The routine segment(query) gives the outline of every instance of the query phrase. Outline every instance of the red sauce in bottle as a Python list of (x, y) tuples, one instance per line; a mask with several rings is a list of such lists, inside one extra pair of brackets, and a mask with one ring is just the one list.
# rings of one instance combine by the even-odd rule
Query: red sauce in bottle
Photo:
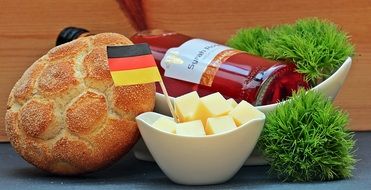
[[(147, 30), (136, 34), (130, 39), (135, 43), (147, 43), (149, 44), (156, 62), (168, 91), (169, 95), (176, 97), (197, 90), (201, 97), (215, 92), (219, 92), (227, 98), (234, 98), (236, 101), (245, 100), (255, 105), (264, 105), (274, 103), (278, 101), (283, 100), (292, 94), (292, 92), (301, 87), (307, 88), (308, 84), (304, 80), (303, 75), (296, 72), (294, 64), (270, 60), (266, 59), (228, 48), (227, 52), (232, 53), (217, 57), (222, 59), (212, 59), (218, 61), (218, 67), (212, 64), (213, 68), (208, 66), (204, 72), (207, 80), (206, 85), (184, 81), (164, 76), (164, 70), (161, 65), (161, 61), (170, 48), (182, 46), (186, 42), (190, 42), (193, 38), (182, 34), (160, 30)], [(81, 28), (71, 27), (66, 27), (58, 36), (57, 45), (73, 40), (82, 36), (91, 35), (87, 30)], [(201, 47), (196, 45), (191, 48), (197, 52)], [(157, 85), (157, 91), (161, 93), (161, 88)], [(205, 42), (218, 46), (220, 45), (210, 42)]]
[[(233, 98), (237, 101), (245, 100), (255, 105), (263, 105), (275, 103), (291, 96), (292, 92), (301, 87), (307, 88), (308, 86), (302, 74), (295, 72), (295, 64), (270, 60), (251, 55), (245, 52), (240, 52), (229, 57), (220, 64), (219, 68), (216, 72), (211, 86), (202, 85), (193, 83), (164, 76), (164, 70), (160, 63), (168, 49), (181, 46), (185, 42), (192, 39), (191, 37), (181, 34), (173, 32), (168, 32), (161, 30), (148, 30), (137, 33), (130, 39), (135, 43), (147, 43), (149, 44), (167, 89), (170, 96), (176, 97), (192, 91), (197, 91), (201, 97), (215, 92), (219, 92), (227, 98)], [(161, 92), (159, 85), (156, 91)]]

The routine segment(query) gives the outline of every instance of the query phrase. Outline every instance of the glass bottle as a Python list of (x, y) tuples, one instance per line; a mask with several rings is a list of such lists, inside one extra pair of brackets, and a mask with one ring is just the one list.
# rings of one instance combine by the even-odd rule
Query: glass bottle
[[(251, 55), (245, 52), (237, 50), (215, 43), (205, 40), (194, 38), (182, 34), (161, 30), (155, 29), (138, 32), (129, 39), (136, 43), (148, 43), (150, 47), (167, 89), (170, 96), (176, 97), (192, 91), (197, 91), (201, 97), (216, 92), (220, 92), (226, 98), (233, 98), (237, 101), (245, 100), (256, 106), (271, 104), (283, 100), (292, 95), (292, 92), (301, 87), (308, 88), (308, 84), (304, 79), (303, 75), (297, 72), (294, 64), (282, 61), (275, 61)], [(87, 30), (78, 28), (70, 27), (62, 31), (58, 38), (57, 43), (70, 41), (84, 35), (90, 35)], [(157, 91), (161, 93), (161, 89), (158, 85)]]

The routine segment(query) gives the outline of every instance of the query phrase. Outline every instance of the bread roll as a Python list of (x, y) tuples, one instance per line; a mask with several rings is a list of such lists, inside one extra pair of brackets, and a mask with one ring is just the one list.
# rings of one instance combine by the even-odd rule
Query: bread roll
[(128, 86), (114, 87), (107, 64), (106, 45), (127, 45), (133, 43), (122, 35), (111, 33), (103, 33), (98, 35), (81, 38), (54, 48), (30, 66), (13, 88), (8, 99), (6, 117), (6, 131), (15, 150), (27, 161), (41, 169), (55, 174), (70, 175), (91, 172), (111, 164), (132, 148), (139, 138), (139, 131), (134, 119), (138, 114), (153, 110), (155, 99), (155, 83)]

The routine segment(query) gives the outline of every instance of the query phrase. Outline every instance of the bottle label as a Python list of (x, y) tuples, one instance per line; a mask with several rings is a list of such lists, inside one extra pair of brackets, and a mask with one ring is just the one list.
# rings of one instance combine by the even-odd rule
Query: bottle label
[(230, 57), (236, 54), (241, 52), (229, 47), (208, 41), (200, 39), (192, 39), (187, 41), (180, 46), (176, 48), (172, 48), (167, 51), (164, 57), (161, 62), (161, 66), (165, 69), (165, 76), (168, 77), (203, 85), (211, 86), (216, 73), (223, 62)]

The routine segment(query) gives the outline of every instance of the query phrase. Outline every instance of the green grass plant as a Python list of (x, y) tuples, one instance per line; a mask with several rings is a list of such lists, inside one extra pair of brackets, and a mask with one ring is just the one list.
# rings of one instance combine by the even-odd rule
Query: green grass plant
[(299, 20), (293, 24), (286, 24), (275, 26), (270, 28), (264, 27), (245, 28), (240, 30), (228, 40), (227, 45), (237, 49), (245, 51), (251, 54), (260, 56), (271, 59), (278, 60), (290, 61), (295, 63), (297, 67), (297, 71), (304, 74), (306, 79), (313, 87), (327, 78), (337, 70), (348, 57), (354, 55), (354, 46), (350, 43), (348, 34), (344, 32), (335, 24), (326, 20), (322, 20), (317, 18), (307, 18)]
[(349, 131), (346, 127), (348, 123), (348, 117), (346, 113), (333, 106), (332, 102), (318, 92), (300, 90), (294, 94), (292, 98), (284, 103), (279, 105), (276, 110), (267, 115), (265, 126), (259, 141), (258, 145), (271, 167), (270, 173), (285, 181), (300, 181), (332, 180), (352, 177), (352, 170), (356, 161), (354, 157), (354, 147), (353, 132)]

